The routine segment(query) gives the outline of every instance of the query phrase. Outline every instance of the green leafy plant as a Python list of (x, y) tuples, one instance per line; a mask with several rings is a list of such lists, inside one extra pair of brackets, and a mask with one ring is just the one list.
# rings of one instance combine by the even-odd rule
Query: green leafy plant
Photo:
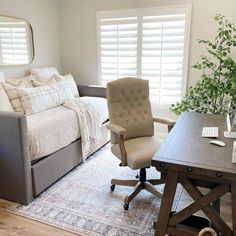
[(183, 98), (181, 102), (171, 105), (170, 111), (171, 110), (178, 115), (185, 111), (202, 113), (219, 114), (226, 114), (228, 110), (228, 103), (231, 102), (236, 105), (236, 63), (230, 56), (232, 47), (236, 47), (236, 30), (234, 25), (221, 15), (216, 15), (214, 19), (218, 24), (218, 31), (214, 41), (204, 40), (198, 40), (198, 42), (207, 46), (208, 56), (201, 56), (201, 60), (191, 67), (202, 72), (201, 79), (197, 82), (195, 86), (189, 88), (188, 92)]

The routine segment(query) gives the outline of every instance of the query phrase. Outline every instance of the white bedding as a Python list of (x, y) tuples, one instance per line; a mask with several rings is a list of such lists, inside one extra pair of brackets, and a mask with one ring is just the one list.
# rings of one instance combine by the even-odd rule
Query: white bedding
[[(29, 136), (29, 143), (30, 155), (32, 161), (50, 154), (68, 145), (80, 137), (80, 131), (78, 124), (78, 120), (76, 112), (63, 106), (59, 106), (42, 112), (27, 116), (27, 120)], [(108, 113), (107, 108), (106, 99), (102, 98), (97, 98), (83, 97), (81, 101), (87, 102), (95, 106), (100, 112), (103, 121), (108, 120)]]

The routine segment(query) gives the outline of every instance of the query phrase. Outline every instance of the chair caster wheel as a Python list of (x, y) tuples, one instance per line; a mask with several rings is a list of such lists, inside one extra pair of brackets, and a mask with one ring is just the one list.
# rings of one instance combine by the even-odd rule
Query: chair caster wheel
[(110, 188), (112, 192), (115, 190), (115, 185), (111, 185)]
[(124, 209), (124, 210), (128, 210), (129, 208), (129, 204), (125, 204), (123, 205)]

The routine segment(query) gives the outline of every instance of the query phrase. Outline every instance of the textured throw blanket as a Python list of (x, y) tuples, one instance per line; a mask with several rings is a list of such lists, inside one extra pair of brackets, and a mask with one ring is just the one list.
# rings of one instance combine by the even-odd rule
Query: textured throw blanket
[(86, 157), (89, 151), (90, 143), (90, 138), (97, 140), (101, 139), (101, 118), (99, 112), (93, 105), (86, 103), (82, 102), (79, 98), (74, 98), (76, 99), (66, 101), (63, 105), (64, 106), (76, 112), (78, 119), (81, 138), (82, 149), (83, 159)]

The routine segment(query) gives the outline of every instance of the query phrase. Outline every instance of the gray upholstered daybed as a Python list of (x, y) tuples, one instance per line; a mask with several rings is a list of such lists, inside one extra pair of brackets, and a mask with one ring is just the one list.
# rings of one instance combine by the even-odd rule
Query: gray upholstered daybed
[[(0, 198), (2, 198), (26, 205), (33, 201), (34, 198), (60, 178), (76, 166), (82, 162), (83, 158), (85, 159), (109, 141), (109, 135), (107, 130), (105, 127), (106, 120), (104, 120), (101, 126), (102, 137), (98, 142), (91, 141), (89, 152), (85, 157), (82, 156), (81, 147), (81, 139), (79, 138), (68, 145), (51, 154), (32, 161), (30, 157), (29, 146), (29, 138), (26, 115), (22, 113), (4, 111), (0, 111)], [(106, 97), (106, 93), (105, 88), (88, 86), (77, 86), (81, 97), (87, 96), (94, 97)]]

